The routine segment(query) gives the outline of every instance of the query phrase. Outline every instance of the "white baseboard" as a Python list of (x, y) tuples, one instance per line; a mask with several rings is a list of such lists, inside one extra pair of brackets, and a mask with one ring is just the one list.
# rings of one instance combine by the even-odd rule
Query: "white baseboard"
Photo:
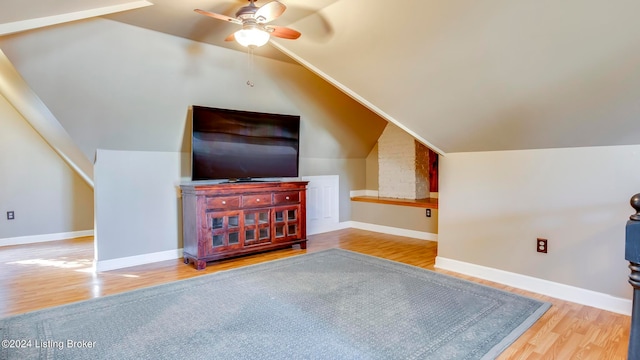
[(436, 259), (435, 267), (441, 269), (455, 272), (533, 292), (559, 299), (589, 306), (625, 315), (631, 315), (632, 309), (632, 300), (615, 297), (610, 295), (537, 278), (483, 266), (437, 256)]
[(66, 232), (60, 233), (46, 234), (26, 236), (18, 237), (6, 238), (0, 239), (0, 246), (24, 245), (27, 244), (63, 240), (94, 235), (94, 230), (86, 230), (82, 231)]
[[(615, 297), (610, 295), (524, 275), (437, 256), (435, 267), (441, 269), (459, 273), (556, 298), (630, 316), (632, 311), (632, 300)], [(183, 249), (175, 249), (166, 251), (101, 261), (96, 261), (96, 271), (101, 272), (162, 261), (177, 259), (183, 256)], [(437, 241), (438, 235), (436, 234), (353, 221), (346, 221), (318, 230), (315, 234), (349, 228), (354, 228), (388, 234), (432, 241)], [(15, 245), (58, 240), (93, 235), (93, 230), (0, 239), (0, 246), (7, 245)]]
[(312, 233), (308, 232), (308, 235), (312, 235), (345, 229), (348, 228), (354, 228), (371, 231), (393, 235), (409, 237), (424, 240), (437, 241), (438, 235), (433, 233), (423, 232), (399, 228), (354, 221), (347, 221), (333, 224), (317, 229)]
[(432, 233), (424, 232), (380, 225), (361, 222), (355, 221), (347, 221), (340, 224), (344, 224), (344, 228), (349, 227), (382, 233), (399, 236), (409, 237), (424, 240), (437, 241), (439, 235)]
[(311, 232), (307, 231), (307, 235), (312, 235), (329, 232), (333, 231), (340, 230), (351, 227), (350, 224), (346, 224), (349, 222), (341, 222), (337, 223), (334, 223), (320, 227), (316, 228), (315, 231)]
[(113, 270), (156, 262), (176, 259), (183, 257), (183, 249), (177, 249), (152, 253), (133, 256), (99, 261), (101, 260), (96, 261), (95, 266), (96, 272), (100, 272)]

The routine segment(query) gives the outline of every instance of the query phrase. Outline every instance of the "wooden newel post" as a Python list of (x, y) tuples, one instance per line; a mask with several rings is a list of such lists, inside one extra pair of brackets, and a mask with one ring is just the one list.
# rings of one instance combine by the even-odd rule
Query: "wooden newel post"
[(629, 282), (634, 289), (633, 296), (631, 327), (628, 352), (628, 360), (640, 360), (640, 194), (636, 194), (630, 200), (631, 206), (636, 210), (635, 214), (631, 215), (626, 227), (625, 258), (630, 263), (629, 267), (631, 271), (629, 278)]

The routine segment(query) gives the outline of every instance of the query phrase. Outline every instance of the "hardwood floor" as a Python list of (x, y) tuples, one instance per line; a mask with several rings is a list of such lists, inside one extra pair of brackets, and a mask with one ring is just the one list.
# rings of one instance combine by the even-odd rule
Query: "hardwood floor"
[(352, 229), (347, 229), (334, 232), (310, 236), (306, 251), (298, 247), (209, 263), (205, 270), (198, 271), (191, 265), (186, 265), (179, 259), (95, 274), (92, 272), (93, 238), (86, 238), (17, 246), (0, 247), (0, 317), (7, 316), (169, 282), (242, 266), (335, 247), (377, 256), (452, 275), (543, 300), (554, 304), (544, 316), (498, 358), (505, 359), (626, 359), (630, 324), (630, 317), (560, 300), (449, 272), (433, 269), (437, 250), (437, 243)]

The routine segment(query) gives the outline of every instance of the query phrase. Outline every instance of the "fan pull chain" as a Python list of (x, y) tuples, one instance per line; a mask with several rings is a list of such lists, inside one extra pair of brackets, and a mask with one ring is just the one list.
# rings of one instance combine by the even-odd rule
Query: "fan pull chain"
[(251, 47), (246, 48), (248, 49), (248, 77), (249, 78), (246, 83), (249, 87), (254, 87), (254, 83), (251, 79), (253, 76), (253, 71), (254, 59), (253, 48)]

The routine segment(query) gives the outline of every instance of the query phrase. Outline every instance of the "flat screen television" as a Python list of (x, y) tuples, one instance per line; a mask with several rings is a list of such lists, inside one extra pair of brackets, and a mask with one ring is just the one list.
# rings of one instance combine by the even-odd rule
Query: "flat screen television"
[(256, 179), (292, 177), (298, 177), (300, 116), (243, 111), (197, 106), (193, 106), (192, 117), (192, 180), (213, 180), (250, 181)]

